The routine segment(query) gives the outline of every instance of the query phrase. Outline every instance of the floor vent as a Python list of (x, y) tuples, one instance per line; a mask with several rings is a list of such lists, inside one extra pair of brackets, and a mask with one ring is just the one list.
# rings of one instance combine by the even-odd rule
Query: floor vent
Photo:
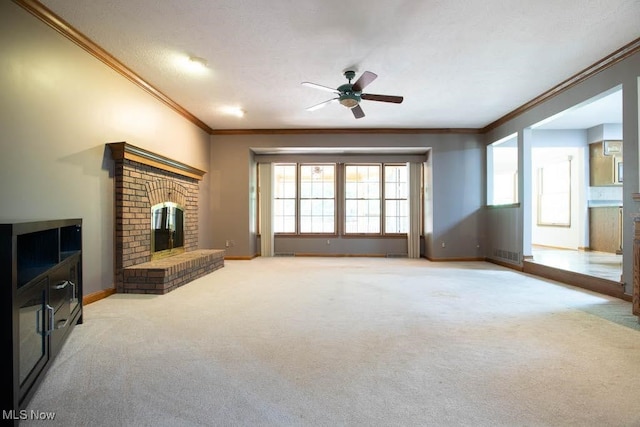
[(285, 252), (281, 253), (275, 253), (274, 256), (279, 257), (294, 257), (295, 255), (295, 253), (291, 252)]
[(390, 258), (407, 258), (408, 256), (408, 254), (404, 253), (389, 253), (385, 255), (387, 256), (385, 257)]
[(510, 251), (499, 249), (494, 249), (493, 255), (498, 258), (500, 258), (511, 261), (519, 262), (520, 260), (520, 254), (517, 252)]

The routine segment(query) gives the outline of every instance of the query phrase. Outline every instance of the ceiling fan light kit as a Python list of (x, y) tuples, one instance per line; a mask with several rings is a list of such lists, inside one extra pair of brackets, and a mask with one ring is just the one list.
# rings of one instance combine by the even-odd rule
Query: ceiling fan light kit
[(367, 94), (362, 92), (364, 88), (376, 79), (377, 75), (369, 71), (365, 71), (353, 85), (351, 82), (355, 76), (355, 71), (349, 70), (344, 72), (344, 76), (349, 81), (335, 89), (325, 86), (309, 82), (302, 82), (303, 85), (313, 88), (331, 92), (339, 96), (307, 108), (307, 111), (314, 111), (324, 106), (337, 100), (344, 106), (350, 109), (356, 119), (364, 117), (365, 115), (360, 105), (361, 100), (366, 100), (401, 104), (404, 97), (400, 96)]
[(342, 105), (348, 108), (353, 108), (357, 105), (359, 104), (361, 98), (356, 94), (345, 94), (340, 96), (339, 101)]

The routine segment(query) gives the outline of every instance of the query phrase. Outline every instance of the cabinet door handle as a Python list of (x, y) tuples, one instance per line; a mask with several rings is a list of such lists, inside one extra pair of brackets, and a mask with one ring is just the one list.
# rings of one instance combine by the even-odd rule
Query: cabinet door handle
[(76, 297), (76, 285), (74, 282), (70, 281), (68, 281), (69, 285), (70, 283), (72, 287), (72, 293), (71, 302), (75, 302), (77, 298)]
[(41, 328), (41, 315), (42, 309), (38, 309), (36, 312), (36, 330), (37, 334), (42, 335), (46, 335), (44, 332)]
[(67, 326), (68, 320), (69, 319), (60, 319), (62, 320), (58, 320), (55, 326), (55, 329), (61, 329)]
[(49, 312), (49, 327), (46, 332), (46, 335), (50, 335), (53, 331), (54, 325), (54, 308), (52, 307), (48, 304), (46, 304), (46, 308)]
[(52, 287), (56, 290), (60, 290), (66, 288), (71, 282), (66, 280), (64, 281), (59, 282)]

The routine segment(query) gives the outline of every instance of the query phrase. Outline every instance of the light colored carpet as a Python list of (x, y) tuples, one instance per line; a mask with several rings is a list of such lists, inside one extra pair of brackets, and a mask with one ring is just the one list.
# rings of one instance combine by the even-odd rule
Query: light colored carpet
[(640, 426), (640, 329), (627, 302), (539, 279), (484, 262), (435, 263), (424, 260), (361, 258), (258, 258), (251, 261), (226, 261), (226, 267), (163, 296), (115, 295), (85, 307), (85, 323), (76, 327), (30, 404), (29, 409), (57, 412), (55, 422), (27, 421), (23, 425), (98, 426), (576, 426)]

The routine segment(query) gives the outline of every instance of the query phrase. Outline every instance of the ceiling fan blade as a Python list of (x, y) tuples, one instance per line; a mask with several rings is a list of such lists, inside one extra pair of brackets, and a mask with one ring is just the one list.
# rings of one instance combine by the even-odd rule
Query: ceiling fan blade
[(305, 109), (308, 111), (314, 111), (319, 109), (325, 106), (330, 103), (334, 102), (334, 101), (338, 100), (338, 98), (334, 98), (309, 107)]
[(336, 89), (321, 85), (309, 82), (302, 82), (301, 84), (305, 86), (330, 92), (338, 94), (340, 93)]
[(359, 104), (352, 108), (351, 107), (351, 111), (352, 111), (355, 118), (358, 119), (364, 117), (365, 115), (360, 105)]
[(361, 98), (365, 100), (385, 102), (395, 103), (399, 103), (398, 104), (403, 102), (403, 97), (401, 96), (382, 95), (374, 94), (363, 94), (362, 93)]
[(358, 79), (353, 85), (352, 88), (355, 91), (360, 92), (368, 85), (375, 80), (378, 76), (374, 73), (367, 71), (365, 71)]

